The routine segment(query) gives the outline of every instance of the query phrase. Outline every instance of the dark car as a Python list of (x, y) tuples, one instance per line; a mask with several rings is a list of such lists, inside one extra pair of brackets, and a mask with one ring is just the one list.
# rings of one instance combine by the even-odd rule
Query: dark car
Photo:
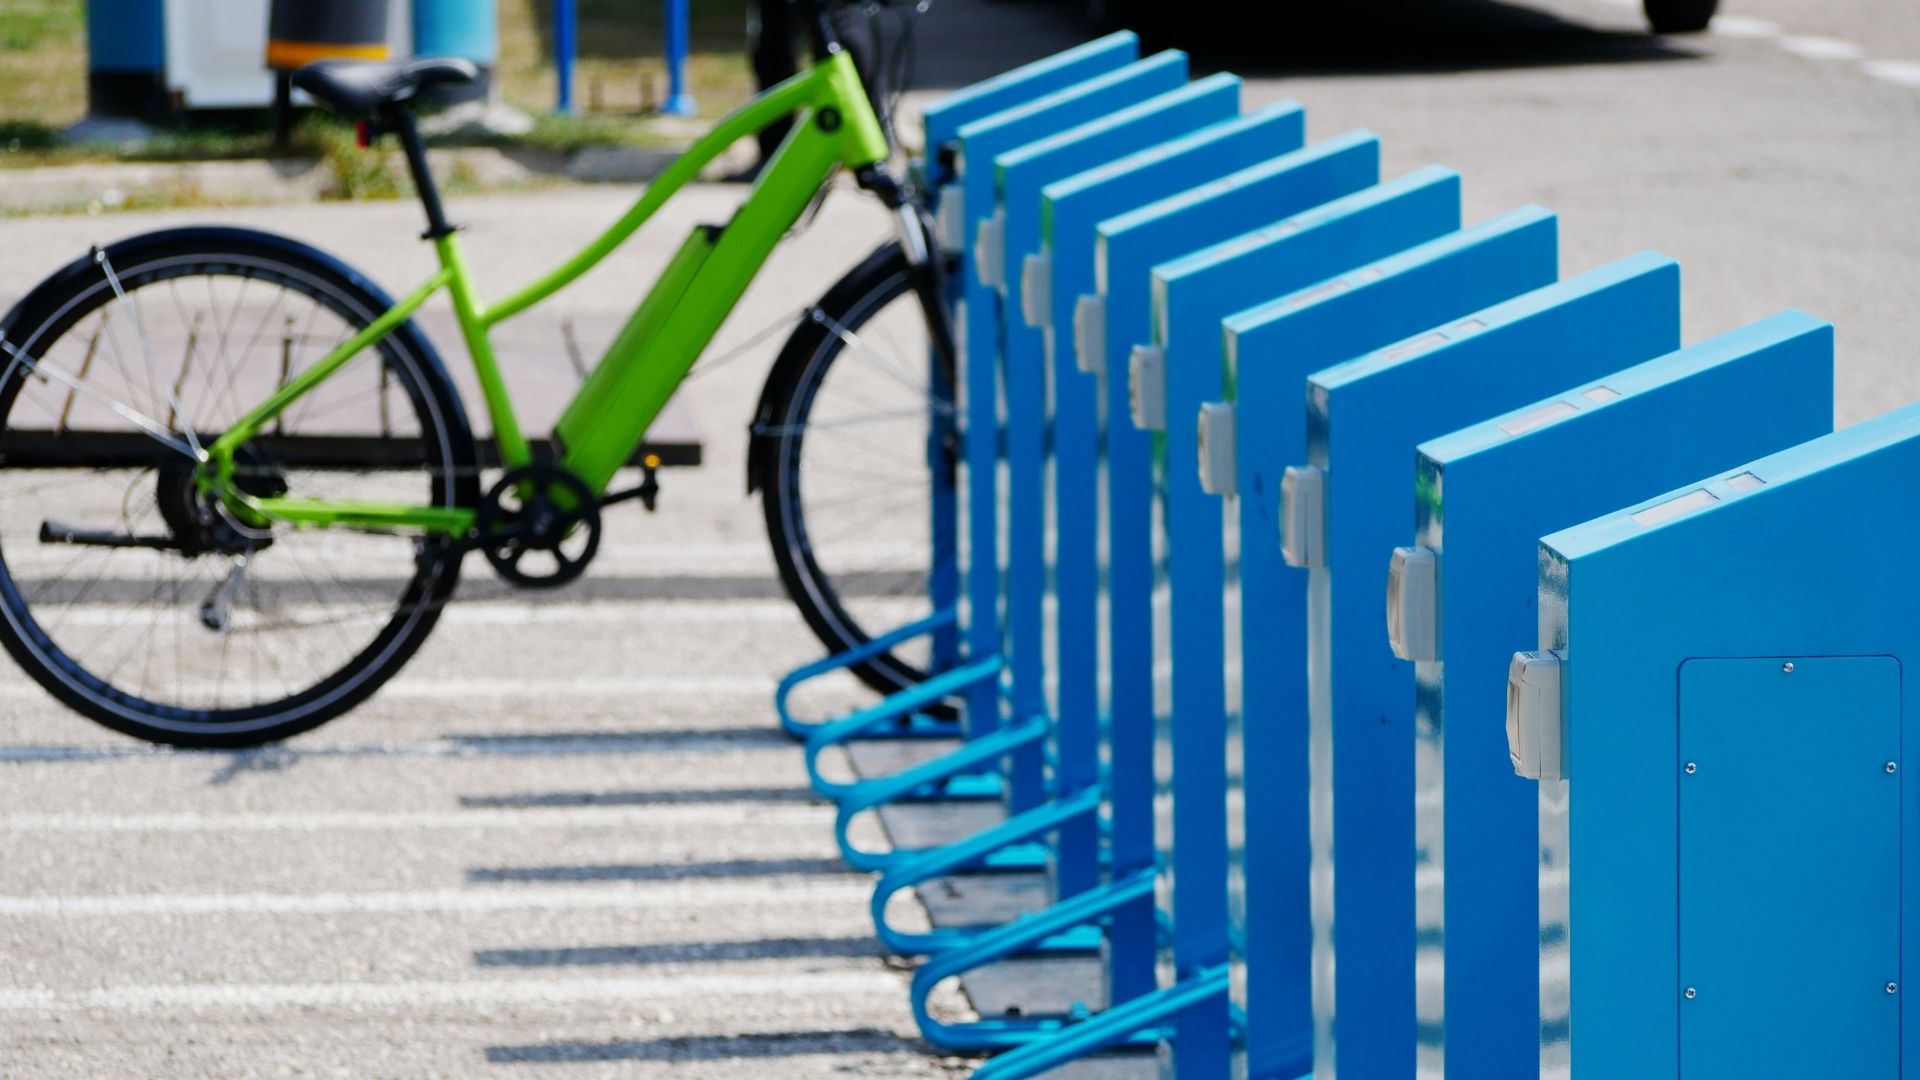
[[(1169, 0), (1087, 0), (1088, 17), (1098, 26), (1105, 29), (1128, 28), (1161, 30), (1176, 8)], [(1707, 29), (1718, 7), (1719, 0), (1640, 0), (1653, 33), (1662, 34), (1694, 33)], [(1177, 7), (1184, 14), (1179, 18), (1193, 18), (1195, 8)], [(1230, 4), (1223, 7), (1229, 10), (1239, 6)]]

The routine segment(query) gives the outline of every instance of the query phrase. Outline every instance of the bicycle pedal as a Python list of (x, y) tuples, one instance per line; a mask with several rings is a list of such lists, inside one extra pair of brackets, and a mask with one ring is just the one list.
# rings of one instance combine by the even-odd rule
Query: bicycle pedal
[(657, 476), (657, 465), (644, 463), (640, 466), (643, 480), (636, 487), (604, 496), (601, 502), (602, 506), (630, 500), (638, 500), (646, 511), (651, 513), (656, 511), (660, 487)]

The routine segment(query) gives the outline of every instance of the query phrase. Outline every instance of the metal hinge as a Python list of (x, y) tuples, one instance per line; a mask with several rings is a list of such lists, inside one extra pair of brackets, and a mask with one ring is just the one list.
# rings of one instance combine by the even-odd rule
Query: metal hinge
[(1106, 341), (1105, 328), (1105, 297), (1097, 293), (1079, 296), (1075, 303), (1073, 332), (1076, 355), (1076, 365), (1081, 372), (1096, 376), (1104, 373)]
[(1282, 479), (1281, 549), (1284, 561), (1290, 566), (1302, 569), (1320, 569), (1325, 567), (1325, 472), (1317, 466), (1287, 467)]
[(964, 247), (966, 239), (964, 232), (964, 188), (958, 184), (951, 184), (942, 188), (939, 201), (937, 215), (941, 243), (944, 248), (951, 251), (961, 251)]
[(1022, 315), (1027, 326), (1037, 329), (1045, 329), (1050, 325), (1051, 289), (1051, 259), (1047, 253), (1028, 254), (1023, 261), (1020, 287), (1021, 295)]
[(1386, 602), (1386, 616), (1389, 644), (1395, 657), (1412, 662), (1432, 662), (1439, 659), (1438, 640), (1437, 555), (1431, 548), (1421, 545), (1394, 549), (1390, 561)]
[(1515, 773), (1524, 778), (1546, 781), (1557, 781), (1567, 778), (1564, 763), (1564, 723), (1561, 706), (1562, 658), (1552, 651), (1514, 653), (1508, 673), (1506, 724), (1510, 757)]
[(1166, 369), (1164, 348), (1156, 345), (1138, 345), (1130, 352), (1128, 369), (1130, 410), (1134, 426), (1145, 431), (1162, 432), (1166, 427)]
[(977, 229), (972, 260), (977, 278), (984, 287), (998, 289), (1004, 287), (1004, 216), (997, 210), (994, 215), (981, 220)]
[(1201, 405), (1197, 427), (1199, 480), (1202, 490), (1212, 495), (1230, 497), (1237, 493), (1236, 461), (1237, 451), (1236, 413), (1233, 402), (1208, 402)]

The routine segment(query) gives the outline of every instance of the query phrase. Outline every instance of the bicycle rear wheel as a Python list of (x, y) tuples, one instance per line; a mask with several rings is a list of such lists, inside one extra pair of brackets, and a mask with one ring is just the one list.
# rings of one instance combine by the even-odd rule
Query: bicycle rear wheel
[[(931, 613), (931, 570), (952, 552), (936, 550), (932, 519), (934, 470), (946, 468), (950, 449), (939, 444), (938, 429), (951, 421), (954, 402), (931, 381), (931, 338), (907, 262), (897, 245), (888, 245), (850, 272), (814, 306), (783, 348), (770, 375), (755, 424), (751, 482), (763, 489), (763, 513), (782, 581), (810, 628), (830, 651), (839, 653)], [(929, 640), (920, 638), (852, 668), (864, 683), (886, 694), (925, 679), (933, 661)]]
[[(416, 651), (457, 582), (459, 549), (445, 539), (327, 529), (257, 528), (232, 520), (217, 501), (196, 491), (194, 451), (392, 305), (388, 297), (338, 262), (298, 243), (244, 230), (197, 228), (138, 236), (67, 266), (28, 296), (7, 318), (0, 370), (0, 641), (28, 673), (61, 701), (108, 727), (147, 740), (186, 746), (244, 747), (286, 737), (335, 717), (366, 698)], [(255, 493), (465, 507), (477, 503), (476, 451), (457, 397), (433, 351), (409, 323), (354, 358), (237, 453), (237, 484)]]

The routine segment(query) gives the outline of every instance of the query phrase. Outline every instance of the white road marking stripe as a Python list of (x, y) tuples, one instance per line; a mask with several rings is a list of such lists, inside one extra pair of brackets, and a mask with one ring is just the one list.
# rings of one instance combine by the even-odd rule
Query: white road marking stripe
[(455, 699), (481, 697), (591, 698), (609, 697), (634, 698), (664, 694), (709, 694), (724, 693), (764, 695), (770, 698), (778, 680), (764, 676), (642, 676), (616, 677), (540, 678), (469, 678), (400, 677), (380, 689), (379, 694), (396, 697)]
[(1819, 36), (1790, 36), (1777, 24), (1766, 20), (1732, 15), (1717, 16), (1711, 23), (1712, 32), (1721, 36), (1752, 39), (1773, 39), (1782, 50), (1806, 58), (1818, 60), (1859, 60), (1861, 69), (1871, 77), (1903, 87), (1920, 88), (1920, 61), (1898, 60), (1864, 60), (1865, 50), (1860, 46), (1842, 39)]
[(722, 907), (750, 909), (785, 908), (801, 902), (831, 905), (865, 905), (873, 889), (867, 876), (850, 874), (843, 878), (762, 879), (736, 882), (703, 880), (652, 882), (626, 887), (516, 887), (312, 894), (252, 893), (194, 895), (148, 894), (73, 896), (0, 896), (0, 918), (324, 914), (472, 914), (510, 911), (603, 909), (709, 911)]
[(390, 812), (370, 811), (263, 813), (259, 814), (182, 812), (120, 815), (94, 814), (0, 814), (0, 833), (55, 832), (90, 834), (171, 832), (368, 831), (414, 829), (533, 829), (678, 825), (708, 827), (716, 830), (774, 825), (821, 826), (828, 820), (825, 806), (771, 805), (743, 800), (735, 803), (673, 804), (639, 807), (479, 808), (449, 811)]
[(701, 600), (608, 598), (552, 603), (513, 601), (462, 601), (456, 598), (442, 613), (443, 625), (493, 626), (498, 625), (644, 622), (657, 625), (690, 623), (707, 624), (792, 621), (800, 626), (800, 616), (795, 606), (789, 601), (706, 599)]
[(1723, 36), (1739, 38), (1762, 39), (1780, 36), (1783, 31), (1778, 24), (1760, 19), (1731, 15), (1716, 16), (1709, 26), (1713, 33)]
[[(658, 625), (691, 623), (720, 624), (743, 622), (791, 622), (797, 627), (803, 625), (796, 605), (784, 600), (590, 598), (562, 603), (532, 603), (521, 601), (463, 601), (457, 599), (443, 611), (442, 621), (455, 625), (490, 625), (536, 623), (609, 623), (642, 622)], [(924, 617), (930, 609), (923, 598), (912, 597), (893, 600), (863, 598), (856, 604), (862, 615), (902, 624)]]
[(1899, 60), (1873, 60), (1862, 63), (1862, 69), (1872, 77), (1901, 86), (1920, 88), (1920, 62)]
[(445, 1006), (660, 1001), (703, 997), (719, 999), (780, 998), (804, 1003), (808, 1008), (853, 997), (899, 997), (902, 982), (896, 975), (872, 969), (844, 971), (701, 974), (678, 973), (656, 978), (607, 978), (567, 980), (418, 981), (383, 983), (334, 983), (237, 985), (179, 984), (112, 986), (80, 990), (0, 989), (0, 1011), (62, 1012), (82, 1010), (151, 1011), (215, 1007), (249, 1013), (272, 1009), (377, 1007), (406, 1009), (423, 1005)]
[(1805, 58), (1817, 60), (1856, 60), (1864, 56), (1864, 50), (1856, 44), (1835, 38), (1815, 36), (1785, 36), (1777, 39), (1776, 44), (1785, 51)]
[(561, 736), (507, 734), (404, 744), (302, 745), (294, 748), (275, 747), (229, 755), (143, 746), (26, 746), (0, 747), (0, 763), (125, 760), (165, 760), (217, 761), (229, 757), (287, 761), (336, 757), (414, 757), (437, 758), (536, 757), (672, 752), (685, 753), (792, 746), (776, 733), (769, 721), (764, 743), (742, 738), (738, 729), (650, 734), (644, 731), (584, 732)]
[[(522, 600), (454, 600), (442, 611), (441, 626), (465, 626), (607, 624), (645, 623), (656, 626), (678, 625), (791, 624), (797, 629), (803, 626), (797, 607), (787, 600), (767, 600), (605, 597), (591, 598), (547, 603)], [(862, 616), (887, 624), (902, 624), (922, 618), (929, 611), (924, 598), (887, 599), (863, 598), (856, 605)], [(105, 604), (66, 611), (61, 618), (62, 627), (116, 627), (126, 621), (126, 609)], [(291, 605), (277, 610), (282, 619), (315, 623), (330, 619), (334, 611), (318, 605)], [(366, 609), (370, 616), (363, 621), (370, 626), (372, 609)], [(383, 620), (388, 611), (378, 612)]]
[[(652, 676), (553, 678), (517, 677), (477, 678), (401, 676), (379, 688), (378, 695), (384, 697), (414, 699), (436, 698), (451, 701), (481, 697), (516, 697), (572, 699), (613, 697), (634, 698), (663, 695), (753, 694), (770, 698), (778, 682), (767, 676)], [(0, 684), (0, 697), (15, 698), (45, 697), (45, 692), (37, 684), (11, 681)]]

